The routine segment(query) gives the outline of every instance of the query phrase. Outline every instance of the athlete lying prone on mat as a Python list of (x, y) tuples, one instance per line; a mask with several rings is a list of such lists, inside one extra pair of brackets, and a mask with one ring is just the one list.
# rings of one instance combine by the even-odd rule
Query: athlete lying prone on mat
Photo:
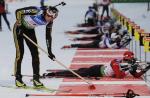
[[(105, 66), (103, 65), (94, 65), (88, 68), (80, 68), (76, 70), (74, 70), (75, 72), (84, 77), (101, 77), (108, 76), (116, 78), (123, 78), (127, 76), (129, 74), (133, 75), (132, 76), (137, 78), (140, 77), (146, 72), (150, 69), (150, 64), (146, 64), (148, 65), (147, 67), (142, 69), (139, 64), (141, 63), (137, 62), (135, 58), (134, 57), (134, 53), (130, 51), (126, 51), (123, 56), (123, 59), (119, 60), (120, 59), (115, 59), (110, 62), (110, 65)], [(54, 72), (46, 73), (43, 74), (44, 77), (77, 77), (69, 71), (67, 70), (61, 70), (63, 71), (58, 71)]]

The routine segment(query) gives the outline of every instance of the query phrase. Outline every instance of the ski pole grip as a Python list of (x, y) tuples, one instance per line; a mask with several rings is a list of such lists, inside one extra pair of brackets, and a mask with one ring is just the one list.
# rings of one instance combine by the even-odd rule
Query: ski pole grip
[(63, 6), (67, 4), (64, 2), (62, 2), (52, 7), (58, 7), (56, 6), (62, 5)]
[(66, 3), (65, 2), (61, 2), (62, 6), (66, 5)]

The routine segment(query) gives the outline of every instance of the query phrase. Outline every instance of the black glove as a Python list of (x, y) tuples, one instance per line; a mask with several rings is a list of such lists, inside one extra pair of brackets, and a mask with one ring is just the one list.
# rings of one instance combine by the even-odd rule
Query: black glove
[(147, 62), (148, 65), (150, 65), (150, 62)]
[(133, 66), (132, 64), (129, 70), (131, 72), (136, 72), (137, 68), (139, 65), (138, 64), (134, 64)]
[(137, 59), (135, 58), (133, 59), (128, 61), (129, 64), (134, 65), (136, 63)]
[(22, 29), (22, 28), (21, 24), (22, 26), (21, 20), (17, 20), (16, 22), (17, 28), (18, 29), (16, 33), (18, 36), (22, 37), (23, 35), (23, 33), (21, 29)]
[(52, 60), (54, 61), (55, 57), (55, 55), (50, 51), (48, 51), (49, 55), (48, 57)]
[(16, 31), (17, 36), (22, 37), (23, 37), (23, 32), (21, 32), (20, 28), (17, 33)]

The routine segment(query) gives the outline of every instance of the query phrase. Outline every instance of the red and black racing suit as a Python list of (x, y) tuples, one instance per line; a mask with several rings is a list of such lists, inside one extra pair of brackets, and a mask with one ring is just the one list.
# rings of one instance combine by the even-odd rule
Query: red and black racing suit
[[(113, 71), (113, 73), (111, 75), (112, 77), (117, 78), (125, 78), (123, 77), (127, 76), (126, 70), (127, 72), (128, 70), (130, 74), (137, 78), (144, 74), (146, 72), (150, 69), (150, 65), (143, 70), (139, 71), (141, 72), (136, 72), (137, 69), (136, 68), (129, 71), (129, 70), (128, 66), (124, 66), (120, 67), (119, 63), (123, 62), (121, 61), (123, 60), (119, 60), (115, 59), (111, 61), (110, 65)], [(88, 68), (80, 68), (76, 70), (72, 70), (74, 71), (78, 74), (84, 77), (100, 77), (107, 76), (104, 71), (105, 69), (104, 65), (94, 65)], [(67, 70), (61, 70), (59, 71), (48, 73), (45, 75), (49, 77), (49, 76), (60, 77), (78, 77), (69, 71)]]

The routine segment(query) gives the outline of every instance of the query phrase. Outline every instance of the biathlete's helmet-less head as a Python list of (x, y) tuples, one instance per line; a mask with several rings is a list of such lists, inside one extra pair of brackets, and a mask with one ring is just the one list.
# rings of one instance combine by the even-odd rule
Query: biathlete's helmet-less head
[(58, 16), (58, 12), (59, 12), (57, 8), (55, 7), (49, 6), (46, 10), (46, 14), (54, 19)]

